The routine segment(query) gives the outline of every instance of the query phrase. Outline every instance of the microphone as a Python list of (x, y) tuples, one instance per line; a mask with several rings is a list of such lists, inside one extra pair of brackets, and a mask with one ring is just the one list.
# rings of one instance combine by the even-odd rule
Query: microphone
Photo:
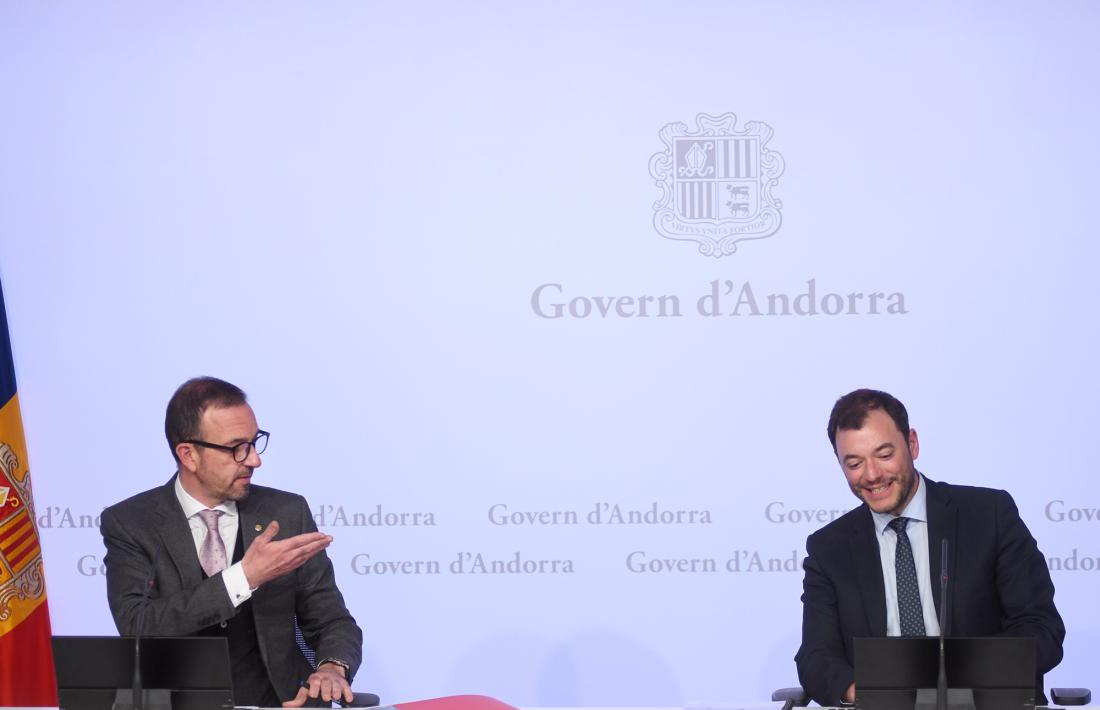
[(141, 640), (143, 633), (149, 598), (156, 579), (156, 565), (163, 546), (163, 541), (157, 548), (145, 580), (141, 606), (134, 636), (134, 658), (132, 684), (132, 710), (143, 710), (143, 688), (141, 668)]
[(945, 643), (947, 619), (947, 588), (949, 576), (948, 571), (948, 539), (944, 537), (941, 541), (941, 601), (939, 615), (940, 634), (939, 639), (939, 670), (936, 697), (937, 710), (947, 710), (947, 686), (945, 664)]

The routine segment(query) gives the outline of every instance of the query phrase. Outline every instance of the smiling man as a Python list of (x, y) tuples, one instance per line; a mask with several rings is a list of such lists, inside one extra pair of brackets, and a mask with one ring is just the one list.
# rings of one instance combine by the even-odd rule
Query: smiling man
[(854, 702), (853, 643), (854, 637), (939, 635), (938, 596), (932, 588), (941, 568), (941, 540), (948, 540), (950, 581), (947, 624), (949, 636), (1027, 636), (1037, 639), (1036, 698), (1042, 698), (1042, 675), (1061, 662), (1065, 628), (1053, 602), (1054, 589), (1045, 560), (1007, 491), (954, 485), (928, 480), (914, 468), (920, 445), (903, 404), (885, 392), (863, 389), (846, 394), (835, 403), (828, 424), (828, 435), (850, 488), (863, 504), (809, 536), (804, 571), (802, 644), (795, 658), (801, 685), (821, 706)]
[[(178, 470), (168, 483), (116, 504), (103, 512), (101, 530), (107, 550), (105, 559), (109, 603), (120, 634), (163, 636), (218, 635), (228, 638), (236, 704), (263, 706), (318, 704), (329, 708), (331, 699), (351, 700), (350, 680), (361, 658), (362, 633), (346, 608), (325, 550), (333, 538), (318, 532), (305, 500), (301, 496), (251, 484), (270, 435), (261, 429), (243, 391), (229, 383), (209, 376), (186, 381), (175, 393), (166, 408), (165, 433)], [(309, 664), (295, 640), (297, 627), (320, 661), (315, 669)]]

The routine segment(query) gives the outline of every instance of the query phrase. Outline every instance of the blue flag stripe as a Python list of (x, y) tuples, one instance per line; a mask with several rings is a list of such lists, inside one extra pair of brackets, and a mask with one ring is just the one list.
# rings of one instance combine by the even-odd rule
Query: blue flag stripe
[(2, 284), (0, 284), (0, 406), (6, 406), (16, 393), (16, 381), (5, 305), (3, 295)]

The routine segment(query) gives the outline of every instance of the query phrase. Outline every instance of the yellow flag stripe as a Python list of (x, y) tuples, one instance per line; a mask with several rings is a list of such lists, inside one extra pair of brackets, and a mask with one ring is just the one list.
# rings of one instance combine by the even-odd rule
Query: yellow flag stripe
[(0, 410), (0, 443), (6, 444), (12, 451), (18, 460), (16, 465), (11, 473), (16, 482), (22, 483), (29, 472), (24, 431), (20, 410), (18, 394), (14, 394)]
[(19, 534), (30, 525), (29, 517), (25, 511), (19, 511), (21, 512), (0, 526), (0, 549), (4, 548), (9, 540), (13, 538)]
[(37, 548), (37, 536), (31, 534), (21, 538), (19, 544), (6, 551), (6, 555), (12, 562), (13, 567), (17, 566), (19, 562), (26, 556), (23, 553), (30, 549)]

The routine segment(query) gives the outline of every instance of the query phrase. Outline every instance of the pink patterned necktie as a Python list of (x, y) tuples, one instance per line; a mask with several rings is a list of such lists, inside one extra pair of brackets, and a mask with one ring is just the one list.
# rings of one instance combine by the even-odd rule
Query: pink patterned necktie
[(223, 511), (207, 509), (197, 513), (206, 525), (207, 529), (207, 534), (201, 546), (199, 556), (201, 566), (209, 577), (216, 575), (226, 568), (227, 564), (226, 549), (218, 528), (218, 522)]

